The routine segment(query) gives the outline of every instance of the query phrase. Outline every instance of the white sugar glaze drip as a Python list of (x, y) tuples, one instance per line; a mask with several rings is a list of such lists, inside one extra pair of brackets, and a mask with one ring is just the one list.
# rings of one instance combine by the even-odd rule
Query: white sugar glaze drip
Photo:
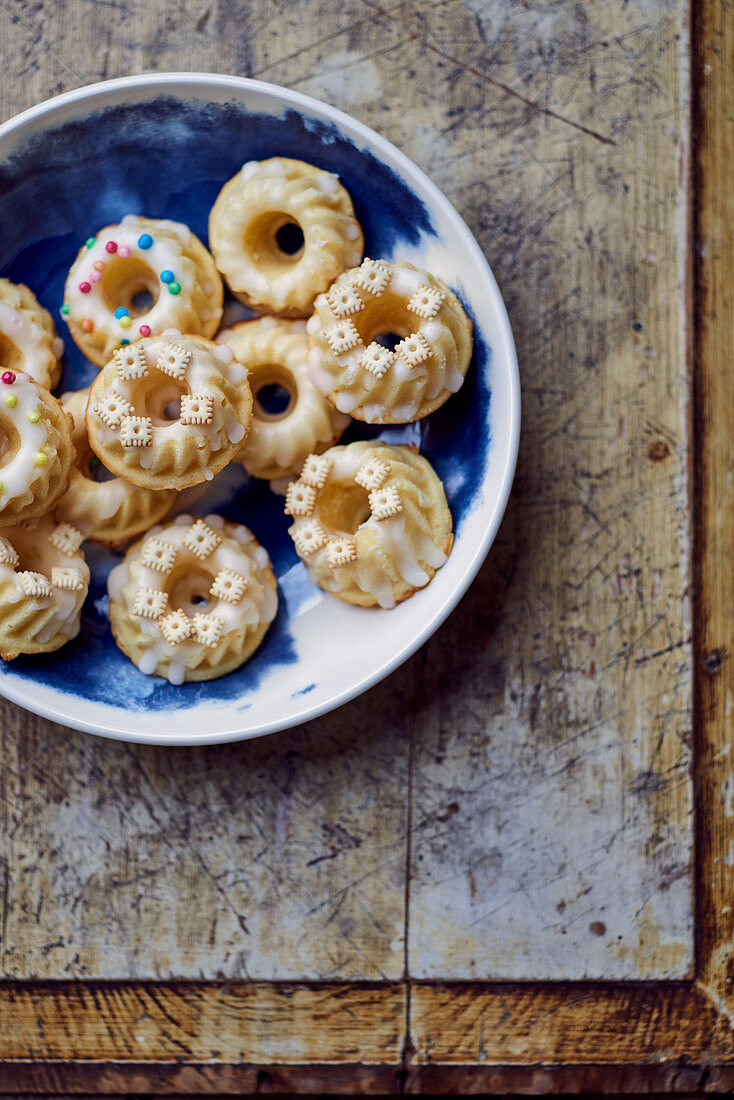
[[(392, 608), (396, 603), (393, 582), (383, 563), (386, 556), (402, 580), (411, 588), (423, 588), (431, 579), (421, 562), (436, 570), (446, 562), (447, 556), (414, 521), (406, 522), (405, 511), (379, 521), (372, 515), (360, 525), (353, 537), (357, 550), (356, 561), (334, 568), (328, 567), (328, 544), (321, 547), (305, 560), (310, 579), (335, 594), (347, 591), (355, 585), (384, 608)], [(353, 481), (361, 465), (369, 458), (385, 459), (389, 464), (392, 457), (387, 449), (368, 443), (330, 450), (331, 466), (323, 488), (331, 484)], [(317, 494), (313, 516), (295, 516), (291, 530), (294, 535), (314, 518), (319, 519)], [(400, 479), (407, 478), (410, 483), (412, 471), (408, 468), (400, 471)], [(389, 474), (386, 485), (393, 484)]]
[[(241, 381), (240, 372), (243, 368), (234, 360), (226, 362), (207, 348), (190, 342), (185, 345), (192, 350), (192, 355), (181, 381), (190, 394), (201, 395), (211, 394), (215, 397), (211, 424), (184, 425), (178, 420), (165, 424), (154, 424), (152, 430), (153, 446), (131, 449), (142, 469), (149, 469), (153, 463), (156, 448), (173, 435), (196, 438), (206, 437), (209, 453), (215, 453), (228, 443), (237, 444), (244, 438), (245, 429), (226, 405), (221, 402), (211, 388), (212, 373)], [(162, 335), (145, 340), (145, 354), (149, 367), (153, 368), (167, 344), (175, 344), (182, 334), (176, 329), (167, 329)], [(136, 408), (135, 397), (141, 380), (124, 380), (118, 377), (112, 388), (133, 406), (133, 415), (144, 415), (144, 410)], [(119, 439), (119, 429), (110, 428), (98, 418), (98, 436), (104, 445)]]
[[(81, 548), (70, 555), (59, 550), (49, 539), (56, 527), (55, 521), (45, 516), (35, 525), (28, 529), (33, 541), (34, 552), (32, 556), (26, 551), (22, 553), (20, 563), (14, 567), (7, 563), (0, 563), (0, 583), (3, 604), (17, 605), (25, 602), (30, 611), (40, 611), (46, 613), (41, 616), (33, 634), (33, 640), (43, 646), (59, 634), (67, 639), (76, 636), (79, 630), (81, 609), (88, 590), (89, 572)], [(45, 597), (30, 597), (26, 595), (16, 573), (27, 570), (39, 573), (47, 579), (52, 587), (52, 595)], [(75, 568), (79, 573), (83, 582), (81, 589), (66, 589), (53, 584), (52, 579), (53, 568)], [(20, 532), (15, 541), (27, 538), (27, 532), (14, 528), (5, 528), (3, 536), (13, 545), (15, 531)]]
[[(38, 324), (5, 302), (0, 301), (0, 331), (7, 339), (23, 356), (24, 372), (29, 374), (34, 381), (44, 386), (48, 376), (49, 359), (48, 354), (49, 336)], [(63, 354), (63, 344), (57, 336), (50, 341), (53, 352), (57, 359)]]
[[(36, 424), (29, 422), (29, 415), (41, 412), (38, 387), (28, 374), (24, 372), (16, 374), (14, 383), (7, 385), (0, 383), (0, 424), (4, 420), (14, 427), (20, 439), (19, 449), (6, 463), (0, 457), (0, 480), (2, 487), (0, 494), (0, 510), (13, 500), (26, 494), (37, 479), (46, 477), (48, 465), (36, 466), (35, 458), (49, 439), (42, 415)], [(7, 408), (6, 399), (13, 394), (18, 400), (14, 408)], [(55, 457), (55, 451), (47, 455), (50, 464)]]
[[(189, 301), (196, 279), (196, 269), (193, 261), (184, 256), (183, 250), (190, 242), (192, 234), (184, 224), (162, 219), (155, 224), (173, 236), (160, 237), (146, 220), (135, 215), (126, 215), (119, 225), (108, 227), (99, 232), (93, 246), (77, 261), (73, 278), (67, 283), (66, 300), (69, 306), (69, 317), (75, 320), (89, 318), (96, 329), (102, 330), (117, 340), (127, 337), (132, 340), (138, 337), (140, 324), (146, 324), (155, 335), (172, 326), (184, 325), (190, 311)], [(95, 268), (95, 263), (122, 264), (132, 257), (144, 263), (150, 268), (159, 288), (158, 299), (147, 312), (135, 318), (130, 328), (122, 328), (104, 296), (100, 274)], [(179, 295), (172, 295), (160, 280), (160, 272), (171, 270), (182, 289)], [(151, 247), (143, 250), (137, 243), (143, 232), (154, 238)], [(111, 255), (105, 247), (110, 242), (117, 244), (118, 252)], [(119, 256), (120, 245), (130, 250), (129, 257)], [(79, 289), (84, 282), (91, 288), (86, 294)]]
[[(155, 526), (146, 534), (146, 540), (160, 535), (163, 541), (176, 545), (191, 559), (191, 568), (200, 568), (211, 574), (212, 582), (219, 570), (228, 569), (248, 578), (250, 583), (242, 599), (234, 604), (210, 595), (204, 613), (221, 618), (224, 624), (222, 638), (233, 631), (272, 621), (277, 610), (277, 594), (264, 577), (269, 563), (267, 552), (260, 545), (252, 546), (254, 538), (250, 530), (242, 525), (235, 526), (225, 535), (223, 531), (224, 522), (220, 516), (210, 514), (203, 519), (208, 526), (223, 533), (223, 541), (203, 560), (195, 559), (182, 540), (194, 521), (190, 515), (180, 515), (167, 527)], [(143, 673), (152, 674), (161, 663), (170, 662), (165, 676), (174, 684), (182, 684), (188, 660), (201, 654), (202, 644), (190, 638), (174, 646), (167, 641), (155, 620), (139, 618), (138, 623), (142, 632), (151, 637), (152, 643), (145, 651), (138, 666)], [(145, 566), (138, 555), (122, 562), (111, 571), (108, 580), (109, 598), (131, 610), (138, 586), (160, 591), (165, 590), (167, 574)], [(196, 608), (183, 608), (187, 614), (196, 614)], [(242, 551), (235, 548), (233, 542), (242, 546)]]

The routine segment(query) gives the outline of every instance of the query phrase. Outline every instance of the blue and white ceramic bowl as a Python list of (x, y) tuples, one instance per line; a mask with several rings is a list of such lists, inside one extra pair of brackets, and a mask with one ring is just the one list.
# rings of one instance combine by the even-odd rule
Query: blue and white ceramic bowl
[(67, 349), (61, 391), (88, 385), (97, 371), (76, 349), (59, 314), (65, 277), (80, 245), (90, 234), (132, 212), (182, 221), (206, 242), (208, 213), (220, 188), (246, 161), (280, 155), (302, 159), (338, 174), (350, 194), (363, 229), (367, 256), (409, 261), (438, 275), (457, 292), (475, 323), (475, 354), (464, 387), (426, 421), (379, 431), (355, 424), (343, 441), (377, 434), (392, 442), (417, 442), (443, 479), (456, 529), (451, 558), (426, 588), (393, 610), (360, 609), (328, 597), (309, 582), (289, 540), (282, 500), (263, 482), (249, 481), (239, 467), (228, 467), (191, 511), (216, 511), (250, 526), (271, 554), (279, 586), (280, 611), (261, 648), (242, 669), (215, 681), (177, 686), (141, 674), (114, 645), (106, 615), (106, 574), (119, 556), (87, 546), (94, 576), (79, 638), (54, 655), (18, 658), (0, 669), (0, 693), (30, 710), (70, 726), (121, 739), (160, 744), (202, 744), (247, 738), (292, 726), (330, 710), (373, 685), (410, 656), (444, 620), (472, 581), (497, 531), (512, 482), (519, 434), (519, 382), (512, 336), (498, 287), (472, 235), (446, 198), (404, 155), (374, 132), (340, 112), (289, 90), (230, 76), (188, 73), (150, 75), (107, 81), (59, 96), (0, 126), (0, 274), (30, 286), (56, 319)]

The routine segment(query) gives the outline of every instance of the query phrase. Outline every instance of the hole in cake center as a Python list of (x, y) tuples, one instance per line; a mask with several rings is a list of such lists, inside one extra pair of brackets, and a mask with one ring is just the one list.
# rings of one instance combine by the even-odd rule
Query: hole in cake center
[(373, 336), (373, 341), (390, 350), (393, 351), (403, 337), (394, 332), (388, 331), (389, 332), (378, 333)]
[(304, 243), (304, 234), (299, 224), (294, 221), (288, 221), (279, 227), (275, 233), (275, 238), (280, 251), (288, 256), (292, 256), (298, 253), (303, 249)]
[(139, 290), (132, 295), (131, 299), (131, 303), (137, 315), (150, 311), (155, 303), (155, 300), (151, 291), (147, 287)]
[(23, 370), (23, 356), (17, 347), (4, 333), (0, 332), (0, 370), (4, 370), (9, 369), (17, 373)]
[[(0, 469), (4, 466), (8, 465), (15, 457), (20, 449), (21, 443), (20, 436), (14, 424), (2, 416), (0, 419)], [(2, 480), (1, 473), (0, 480)]]
[(114, 480), (115, 475), (104, 466), (99, 458), (95, 454), (90, 454), (86, 464), (87, 467), (86, 472), (88, 479), (97, 483), (101, 483)]
[(416, 329), (416, 323), (402, 300), (388, 291), (382, 295), (365, 301), (364, 308), (352, 317), (354, 323), (365, 345), (375, 342), (393, 351), (396, 344)]
[(206, 613), (208, 607), (217, 603), (209, 594), (213, 579), (211, 575), (204, 570), (191, 565), (183, 565), (171, 573), (166, 586), (169, 594), (169, 607), (182, 610), (190, 617), (198, 613)]
[(120, 308), (127, 309), (130, 318), (139, 318), (148, 313), (157, 302), (160, 291), (158, 279), (155, 272), (141, 259), (135, 256), (121, 257), (115, 255), (107, 262), (101, 275), (100, 286), (104, 302), (108, 310), (113, 313)]
[(266, 421), (271, 421), (283, 419), (291, 412), (296, 400), (296, 391), (294, 381), (292, 377), (274, 367), (270, 367), (258, 371), (255, 377), (250, 379), (253, 391), (253, 413), (256, 418)]
[(364, 521), (371, 515), (368, 492), (354, 482), (334, 482), (327, 485), (320, 493), (318, 499), (318, 519), (329, 531), (353, 535)]
[(243, 242), (245, 251), (261, 271), (270, 278), (276, 278), (294, 266), (302, 257), (305, 245), (303, 230), (293, 218), (282, 212), (275, 211), (265, 213), (254, 219), (246, 228)]
[[(189, 392), (186, 386), (177, 382), (158, 370), (151, 373), (155, 376), (155, 381), (150, 388), (146, 388), (142, 397), (143, 415), (149, 416), (155, 426), (167, 426), (178, 422), (180, 414), (180, 398)], [(140, 407), (141, 401), (135, 401), (136, 408)]]

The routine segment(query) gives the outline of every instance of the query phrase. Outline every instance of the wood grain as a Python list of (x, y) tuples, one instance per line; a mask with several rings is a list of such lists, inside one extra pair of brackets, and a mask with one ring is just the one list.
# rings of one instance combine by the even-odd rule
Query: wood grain
[(0, 1041), (3, 1061), (159, 1062), (276, 1064), (400, 1064), (405, 1016), (405, 991), (401, 984), (359, 985), (352, 987), (333, 984), (314, 986), (232, 982), (228, 983), (175, 985), (169, 983), (94, 985), (60, 983), (5, 986), (0, 993)]
[(726, 1045), (713, 1060), (720, 1064), (734, 1063), (730, 1026), (704, 992), (688, 983), (598, 985), (591, 983), (562, 983), (502, 986), (418, 984), (411, 991), (412, 1038), (417, 1047), (417, 1063), (528, 1065), (604, 1064), (661, 1065), (667, 1062), (707, 1064), (710, 1048), (726, 1038)]
[(734, 801), (734, 761), (732, 757), (732, 708), (734, 704), (731, 657), (734, 652), (731, 561), (734, 555), (734, 501), (731, 440), (734, 427), (734, 285), (731, 280), (734, 261), (734, 196), (725, 170), (734, 153), (734, 26), (729, 5), (709, 0), (700, 6), (696, 28), (696, 56), (697, 90), (695, 124), (697, 143), (695, 206), (696, 222), (696, 424), (699, 443), (695, 495), (697, 503), (697, 618), (699, 626), (697, 663), (700, 724), (697, 748), (697, 792), (699, 804), (698, 929), (700, 982), (730, 1024), (734, 1023)]
[(308, 14), (276, 0), (113, 5), (19, 1), (9, 6), (0, 109), (3, 116), (82, 81), (154, 68), (211, 68), (280, 81), (340, 105), (400, 144), (459, 205), (498, 274), (517, 335), (523, 377), (526, 425), (516, 493), (496, 549), (464, 604), (423, 653), (384, 686), (329, 719), (261, 746), (173, 754), (95, 743), (4, 707), (4, 753), (8, 764), (0, 799), (9, 837), (2, 966), (10, 977), (399, 978), (404, 966), (405, 841), (411, 738), (415, 743), (410, 969), (416, 977), (684, 977), (691, 965), (689, 736), (691, 672), (688, 582), (686, 373), (684, 339), (686, 25), (684, 3), (583, 7), (566, 0), (547, 10), (502, 2), (419, 6), (363, 0), (309, 0)]
[[(452, 38), (463, 45), (450, 92), (458, 126), (439, 130), (431, 165), (444, 164), (464, 214), (484, 244), (506, 298), (517, 341), (523, 387), (523, 439), (513, 497), (499, 537), (468, 600), (423, 651), (420, 674), (434, 685), (422, 704), (415, 753), (409, 943), (410, 974), (421, 979), (683, 978), (691, 973), (693, 953), (691, 897), (691, 635), (687, 323), (688, 79), (686, 4), (472, 5), (475, 23), (453, 24), (425, 15), (430, 41), (449, 53)], [(499, 93), (494, 82), (522, 89), (523, 98)], [(528, 109), (527, 99), (542, 102), (553, 115)]]
[[(175, 753), (113, 745), (67, 731), (3, 703), (0, 787), (0, 935), (3, 973), (22, 980), (0, 983), (0, 1090), (81, 1093), (425, 1092), (724, 1092), (734, 1090), (731, 709), (731, 560), (734, 555), (731, 482), (734, 213), (726, 171), (734, 153), (734, 30), (728, 4), (713, 0), (695, 6), (695, 166), (689, 175), (689, 25), (683, 0), (604, 4), (352, 0), (286, 5), (280, 0), (95, 4), (82, 0), (0, 0), (5, 19), (0, 118), (85, 81), (146, 69), (207, 68), (277, 81), (332, 101), (396, 141), (453, 199), (478, 237), (500, 281), (517, 336), (524, 387), (525, 430), (516, 490), (500, 536), (477, 583), (436, 638), (386, 683), (331, 717), (260, 743)], [(691, 739), (694, 734), (698, 796), (695, 953), (691, 901)], [(697, 238), (695, 342), (691, 322), (689, 187), (693, 186)], [(691, 502), (696, 507), (696, 666), (691, 654)], [(477, 977), (534, 979), (526, 982), (448, 982)], [(696, 675), (697, 721), (692, 730), (691, 689)], [(406, 914), (406, 853), (413, 874)]]
[[(409, 677), (401, 707), (396, 689), (385, 685), (351, 708), (348, 728), (337, 714), (302, 730), (256, 742), (207, 750), (158, 750), (120, 745), (63, 730), (8, 706), (0, 736), (4, 765), (0, 779), (3, 844), (0, 859), (6, 886), (0, 897), (3, 973), (14, 978), (98, 977), (327, 978), (398, 979), (403, 973), (403, 952), (407, 743), (404, 730), (412, 685)], [(382, 710), (384, 725), (378, 734), (371, 725)]]

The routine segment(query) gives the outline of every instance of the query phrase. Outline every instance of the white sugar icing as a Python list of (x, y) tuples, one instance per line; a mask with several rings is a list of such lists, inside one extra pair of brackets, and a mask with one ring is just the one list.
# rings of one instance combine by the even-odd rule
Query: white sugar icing
[[(245, 628), (271, 622), (277, 612), (277, 593), (266, 578), (270, 559), (262, 546), (253, 545), (254, 537), (249, 529), (241, 525), (232, 526), (219, 544), (203, 560), (195, 556), (183, 542), (195, 520), (184, 513), (166, 526), (155, 526), (146, 534), (145, 541), (157, 536), (178, 548), (177, 563), (185, 559), (193, 569), (205, 570), (213, 580), (221, 570), (228, 569), (249, 581), (243, 597), (235, 603), (210, 595), (206, 605), (183, 606), (182, 610), (190, 617), (203, 611), (224, 621), (223, 636)], [(167, 677), (171, 683), (180, 684), (183, 680), (188, 660), (201, 654), (202, 644), (191, 637), (175, 645), (168, 642), (155, 619), (138, 618), (139, 629), (152, 639), (152, 644), (145, 650), (138, 667), (147, 674), (153, 673), (160, 663), (168, 662)], [(165, 592), (168, 573), (144, 566), (139, 552), (128, 557), (109, 573), (108, 588), (110, 600), (131, 609), (138, 587)], [(207, 515), (203, 520), (210, 528), (224, 533), (224, 520), (218, 515)]]
[[(405, 466), (407, 448), (362, 442), (343, 447), (335, 447), (325, 453), (329, 468), (322, 487), (316, 490), (314, 507), (305, 515), (295, 515), (290, 532), (297, 546), (300, 532), (315, 521), (320, 522), (319, 495), (331, 485), (353, 483), (364, 463), (375, 458), (387, 462), (388, 472), (384, 485), (400, 485), (400, 494), (412, 494), (417, 507), (411, 509), (409, 523), (404, 509), (387, 518), (377, 519), (374, 513), (362, 522), (352, 537), (356, 552), (354, 560), (342, 566), (329, 566), (329, 541), (305, 557), (309, 577), (327, 591), (337, 594), (346, 593), (355, 586), (383, 608), (392, 608), (397, 601), (393, 571), (398, 575), (407, 590), (424, 587), (431, 578), (424, 565), (435, 571), (446, 561), (447, 554), (431, 537), (432, 528), (428, 516), (430, 501), (423, 489), (425, 473), (415, 479), (415, 470)], [(394, 483), (389, 473), (391, 463), (396, 466), (403, 461)]]
[(60, 359), (64, 350), (63, 343), (58, 336), (50, 339), (48, 333), (25, 314), (0, 299), (0, 333), (22, 354), (24, 371), (29, 374), (33, 380), (47, 388), (49, 384), (49, 342), (55, 359)]
[[(28, 493), (35, 481), (46, 476), (47, 464), (37, 465), (35, 460), (48, 442), (48, 434), (37, 384), (25, 373), (18, 373), (10, 386), (0, 382), (0, 426), (5, 422), (11, 439), (17, 434), (19, 445), (13, 454), (6, 460), (0, 456), (0, 513), (9, 502)], [(17, 399), (14, 408), (8, 408), (7, 399), (13, 396)], [(37, 423), (30, 422), (29, 416), (39, 415)], [(54, 455), (47, 453), (47, 460), (51, 461)]]

